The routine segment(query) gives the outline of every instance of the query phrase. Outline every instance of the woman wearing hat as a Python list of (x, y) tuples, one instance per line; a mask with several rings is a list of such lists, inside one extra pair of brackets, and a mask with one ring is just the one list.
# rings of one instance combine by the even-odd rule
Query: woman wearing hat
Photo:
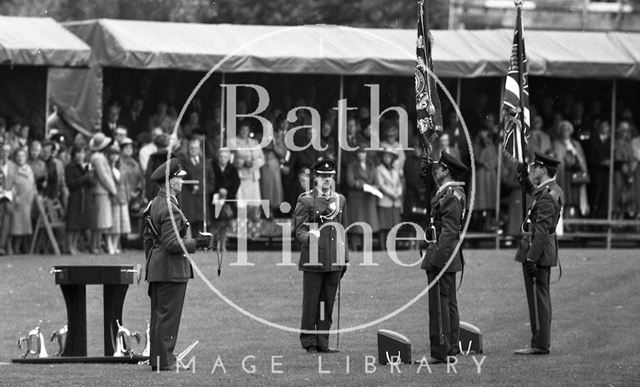
[(379, 235), (380, 243), (380, 248), (384, 250), (386, 245), (386, 237), (389, 230), (402, 221), (400, 220), (403, 192), (403, 183), (399, 172), (394, 166), (395, 162), (398, 158), (398, 154), (390, 147), (385, 147), (381, 155), (382, 163), (376, 167), (376, 175), (379, 188), (383, 195), (378, 201), (378, 215), (380, 231)]
[(103, 133), (96, 133), (91, 139), (89, 143), (89, 148), (92, 153), (90, 157), (90, 167), (93, 172), (94, 184), (90, 190), (92, 209), (90, 213), (91, 217), (90, 227), (92, 231), (91, 252), (97, 254), (101, 252), (101, 238), (113, 225), (113, 216), (110, 195), (116, 196), (117, 190), (110, 164), (105, 152), (112, 142), (112, 139), (108, 137)]
[(117, 142), (113, 142), (109, 149), (108, 155), (117, 191), (116, 195), (110, 196), (111, 202), (113, 225), (109, 230), (107, 234), (107, 244), (109, 255), (121, 254), (121, 249), (120, 238), (123, 234), (127, 234), (131, 232), (125, 181), (124, 177), (121, 171), (120, 154), (120, 148)]

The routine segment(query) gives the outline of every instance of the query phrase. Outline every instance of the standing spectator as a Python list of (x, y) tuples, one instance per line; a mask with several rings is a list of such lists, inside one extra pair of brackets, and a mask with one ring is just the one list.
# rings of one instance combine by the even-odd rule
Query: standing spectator
[(386, 129), (383, 133), (383, 138), (380, 144), (381, 148), (389, 148), (395, 152), (396, 158), (393, 164), (394, 169), (398, 172), (401, 177), (403, 176), (403, 170), (406, 157), (402, 146), (398, 140), (398, 130), (397, 126), (393, 125)]
[(217, 161), (214, 165), (215, 182), (214, 189), (214, 197), (217, 193), (218, 200), (225, 201), (218, 217), (215, 216), (215, 208), (210, 209), (216, 231), (213, 236), (217, 239), (219, 248), (223, 251), (226, 251), (226, 243), (227, 233), (230, 227), (230, 222), (235, 215), (236, 206), (234, 202), (240, 185), (240, 178), (237, 170), (234, 165), (230, 163), (231, 154), (228, 149), (225, 148), (218, 150)]
[(2, 177), (0, 184), (0, 256), (11, 252), (11, 246), (9, 243), (9, 236), (11, 231), (12, 213), (14, 198), (14, 184), (18, 166), (9, 158), (11, 148), (9, 144), (2, 144), (0, 147), (0, 173)]
[[(365, 184), (372, 186), (377, 186), (376, 171), (375, 167), (371, 161), (367, 160), (367, 153), (363, 147), (359, 147), (357, 151), (357, 159), (350, 164), (347, 170), (348, 203), (347, 210), (348, 220), (347, 224), (351, 224), (355, 222), (363, 222), (369, 225), (373, 234), (379, 231), (377, 208), (376, 205), (376, 197), (372, 194), (364, 191)], [(351, 249), (355, 250), (358, 245), (363, 245), (363, 229), (360, 227), (355, 227), (350, 230), (351, 236), (349, 243)], [(362, 246), (363, 249), (368, 246)]]
[(111, 255), (121, 254), (122, 250), (120, 240), (122, 235), (130, 234), (131, 230), (126, 189), (126, 182), (120, 168), (120, 148), (117, 142), (114, 141), (108, 151), (108, 155), (113, 178), (116, 188), (116, 195), (110, 195), (113, 225), (107, 233), (107, 243), (108, 253)]
[(631, 141), (631, 145), (633, 153), (633, 160), (631, 164), (633, 171), (633, 197), (635, 200), (635, 206), (634, 210), (636, 219), (640, 218), (640, 135), (637, 130), (635, 130)]
[(613, 213), (615, 219), (622, 219), (628, 217), (634, 213), (636, 198), (633, 197), (634, 162), (633, 148), (631, 142), (631, 127), (628, 121), (620, 121), (616, 133), (615, 151), (614, 155), (615, 159), (614, 170), (614, 187), (615, 197)]
[[(167, 161), (169, 151), (171, 144), (171, 137), (167, 134), (163, 133), (154, 138), (154, 143), (157, 149), (154, 153), (150, 155), (145, 175), (145, 194), (147, 201), (151, 201), (156, 195), (159, 189), (158, 185), (153, 183), (151, 176), (155, 169), (163, 163)], [(176, 155), (173, 152), (170, 157), (175, 159)]]
[[(560, 162), (556, 176), (557, 183), (562, 189), (565, 195), (564, 214), (571, 217), (577, 214), (586, 215), (589, 209), (588, 203), (586, 186), (588, 181), (587, 162), (584, 152), (580, 143), (572, 138), (574, 131), (574, 127), (569, 121), (563, 120), (558, 124), (558, 137), (553, 144), (553, 149), (555, 156)], [(607, 181), (602, 183), (608, 185)]]
[[(527, 154), (529, 155), (529, 159), (532, 160), (534, 157), (535, 152), (543, 154), (548, 154), (553, 150), (551, 137), (545, 132), (543, 127), (544, 123), (542, 117), (538, 115), (535, 115), (532, 120), (532, 122), (529, 139), (527, 145)], [(558, 132), (556, 136), (559, 134)]]
[[(133, 156), (134, 152), (134, 145), (133, 140), (129, 138), (125, 138), (121, 143), (120, 171), (122, 176), (125, 192), (126, 201), (128, 205), (132, 232), (136, 232), (143, 229), (141, 222), (142, 218), (141, 214), (146, 204), (144, 194), (144, 187), (145, 179), (139, 164)], [(138, 236), (129, 234), (134, 239)]]
[(401, 211), (403, 191), (403, 183), (399, 172), (395, 166), (398, 158), (398, 150), (388, 147), (383, 149), (381, 157), (382, 163), (376, 167), (376, 178), (379, 188), (384, 197), (378, 199), (378, 205), (377, 209), (380, 229), (379, 235), (380, 249), (385, 251), (387, 235), (390, 229), (401, 222)]
[(42, 145), (41, 157), (45, 165), (46, 171), (45, 181), (43, 187), (43, 194), (46, 198), (59, 201), (64, 206), (66, 206), (66, 200), (68, 196), (68, 191), (64, 177), (64, 167), (61, 161), (55, 158), (55, 143), (47, 139)]
[(279, 205), (284, 201), (283, 185), (281, 173), (281, 165), (284, 161), (287, 149), (284, 139), (284, 128), (280, 126), (275, 128), (272, 140), (264, 149), (265, 164), (261, 168), (260, 173), (261, 177), (260, 182), (261, 192), (262, 198), (269, 201), (269, 205), (272, 215), (278, 211)]
[(37, 187), (40, 194), (44, 188), (46, 177), (46, 166), (44, 161), (40, 158), (42, 151), (42, 146), (40, 141), (35, 140), (31, 142), (29, 149), (29, 156), (28, 165), (32, 168)]
[(13, 203), (13, 194), (12, 190), (6, 188), (6, 181), (4, 172), (4, 168), (0, 170), (0, 256), (10, 254), (12, 255), (11, 246), (8, 242), (11, 229), (11, 216)]
[(153, 154), (158, 150), (156, 143), (158, 137), (163, 135), (162, 128), (154, 128), (151, 132), (150, 136), (144, 132), (140, 137), (142, 138), (139, 142), (141, 146), (138, 153), (139, 155), (139, 160), (140, 164), (143, 174), (147, 175), (146, 174), (148, 170), (148, 165), (150, 157)]
[[(407, 156), (403, 170), (405, 181), (403, 216), (404, 220), (416, 223), (424, 228), (428, 219), (427, 213), (422, 213), (423, 208), (426, 212), (427, 199), (428, 201), (426, 187), (420, 176), (422, 172), (422, 151), (419, 146), (415, 146), (412, 150), (407, 150)], [(411, 142), (416, 145), (416, 140)]]
[(30, 238), (33, 232), (31, 214), (32, 216), (32, 205), (37, 192), (33, 172), (27, 163), (27, 151), (24, 149), (18, 149), (15, 156), (17, 168), (15, 173), (14, 182), (14, 197), (12, 214), (11, 219), (11, 231), (13, 252), (17, 254), (24, 254), (28, 252)]
[(248, 214), (248, 219), (256, 221), (260, 216), (259, 208), (260, 192), (260, 169), (265, 163), (264, 156), (256, 140), (250, 137), (250, 127), (248, 123), (243, 123), (240, 126), (238, 138), (229, 140), (235, 153), (235, 164), (239, 174), (241, 182), (237, 196), (240, 201), (247, 200)]
[(589, 156), (587, 160), (587, 165), (590, 175), (591, 181), (588, 187), (589, 201), (592, 207), (591, 213), (594, 218), (603, 219), (607, 217), (608, 205), (608, 190), (611, 140), (610, 135), (611, 128), (608, 121), (604, 120), (599, 122), (596, 134), (591, 136), (587, 143), (586, 152)]
[(204, 231), (204, 221), (203, 192), (205, 188), (207, 190), (204, 192), (206, 205), (211, 202), (214, 188), (214, 173), (211, 167), (211, 160), (205, 159), (202, 155), (202, 144), (199, 140), (194, 138), (188, 141), (187, 150), (187, 154), (177, 154), (182, 168), (186, 173), (185, 180), (197, 181), (196, 184), (185, 185), (181, 193), (181, 197), (182, 209), (185, 216), (189, 221), (191, 225), (190, 230), (194, 232), (199, 231)]
[(91, 251), (94, 254), (99, 254), (101, 250), (102, 237), (113, 227), (113, 216), (110, 197), (117, 195), (117, 189), (110, 164), (105, 152), (112, 143), (112, 139), (104, 135), (104, 133), (96, 133), (91, 139), (89, 143), (89, 148), (92, 152), (90, 159), (91, 170), (93, 171), (94, 184), (91, 189), (91, 227), (92, 232)]
[(326, 149), (321, 152), (321, 157), (325, 159), (337, 160), (336, 138), (333, 134), (333, 129), (334, 127), (331, 121), (325, 121), (322, 126), (321, 131), (321, 147)]
[(89, 227), (88, 221), (89, 215), (88, 211), (89, 191), (91, 187), (92, 180), (86, 160), (86, 146), (80, 143), (73, 146), (71, 152), (71, 161), (65, 168), (65, 176), (69, 191), (69, 195), (68, 206), (65, 214), (67, 245), (70, 254), (74, 255), (79, 252), (79, 242), (80, 238)]
[[(503, 153), (501, 175), (501, 205), (507, 208), (504, 212), (506, 220), (503, 230), (504, 236), (508, 238), (506, 241), (507, 246), (510, 246), (516, 238), (520, 235), (523, 218), (522, 207), (522, 186), (518, 181), (518, 177), (517, 164), (507, 155)], [(529, 199), (526, 204), (530, 204)]]
[[(441, 143), (441, 149), (459, 159), (466, 165), (470, 165), (470, 155), (466, 137), (459, 121), (458, 116), (456, 111), (451, 111), (447, 116), (447, 121), (444, 126), (444, 132), (440, 137), (444, 134), (448, 134), (446, 145), (446, 149), (442, 149), (443, 145)], [(439, 160), (439, 153), (440, 152), (434, 152), (434, 160)]]
[(455, 158), (460, 159), (460, 152), (458, 147), (451, 146), (450, 138), (449, 134), (445, 132), (440, 135), (438, 139), (438, 142), (435, 147), (433, 154), (434, 160), (439, 160), (443, 152), (445, 152), (455, 157)]
[(497, 191), (497, 172), (498, 154), (497, 149), (488, 130), (483, 129), (478, 132), (474, 146), (474, 150), (476, 161), (476, 200), (474, 210), (481, 214), (482, 226), (482, 231), (487, 232), (494, 225), (493, 214), (496, 209)]

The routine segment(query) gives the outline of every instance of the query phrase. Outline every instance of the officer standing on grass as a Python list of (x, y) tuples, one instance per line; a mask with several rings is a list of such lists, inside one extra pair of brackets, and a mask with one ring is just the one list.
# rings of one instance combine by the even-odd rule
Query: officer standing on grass
[[(303, 273), (303, 295), (301, 325), (302, 330), (313, 331), (320, 330), (327, 331), (331, 329), (334, 302), (340, 281), (347, 269), (348, 255), (345, 243), (345, 234), (330, 226), (320, 228), (324, 223), (335, 222), (344, 226), (345, 208), (346, 201), (344, 196), (335, 192), (335, 182), (336, 166), (332, 160), (320, 160), (310, 168), (314, 176), (315, 186), (312, 190), (302, 193), (298, 198), (294, 213), (296, 238), (301, 245), (299, 268)], [(309, 352), (333, 353), (339, 351), (329, 348), (329, 334), (300, 333), (301, 346)], [(317, 254), (317, 260), (313, 256)]]
[[(431, 202), (431, 229), (427, 230), (427, 239), (431, 242), (426, 251), (421, 268), (425, 270), (430, 284), (437, 277), (453, 254), (454, 249), (460, 240), (460, 232), (466, 208), (466, 198), (463, 187), (464, 183), (459, 181), (462, 174), (467, 171), (466, 166), (459, 160), (450, 154), (443, 152), (439, 162), (430, 166), (430, 173), (438, 188)], [(447, 356), (456, 356), (459, 352), (459, 319), (456, 292), (456, 273), (463, 269), (464, 261), (461, 249), (459, 249), (452, 261), (440, 278), (429, 291), (429, 330), (430, 352), (429, 364), (447, 363)]]
[(528, 171), (525, 164), (519, 165), (520, 181), (524, 181), (526, 190), (534, 199), (529, 208), (527, 217), (523, 224), (521, 242), (515, 260), (522, 263), (532, 334), (530, 346), (514, 352), (519, 355), (549, 355), (550, 343), (551, 305), (549, 286), (550, 278), (550, 269), (558, 264), (558, 245), (555, 230), (562, 213), (564, 200), (564, 193), (555, 180), (556, 171), (560, 162), (548, 156), (536, 152), (534, 161)]
[[(150, 335), (150, 364), (153, 370), (176, 370), (176, 357), (173, 352), (176, 344), (188, 280), (193, 277), (192, 267), (184, 254), (180, 241), (183, 243), (188, 253), (194, 253), (197, 247), (207, 247), (210, 242), (210, 236), (199, 235), (197, 239), (185, 238), (189, 224), (179, 206), (176, 196), (181, 190), (183, 177), (186, 173), (181, 167), (177, 159), (172, 159), (158, 167), (151, 175), (151, 179), (160, 186), (157, 196), (152, 200), (144, 211), (145, 225), (143, 236), (146, 261), (146, 279), (149, 283), (148, 294), (151, 300)], [(168, 170), (168, 188), (166, 182), (167, 168)], [(176, 228), (174, 228), (171, 213), (175, 222)]]

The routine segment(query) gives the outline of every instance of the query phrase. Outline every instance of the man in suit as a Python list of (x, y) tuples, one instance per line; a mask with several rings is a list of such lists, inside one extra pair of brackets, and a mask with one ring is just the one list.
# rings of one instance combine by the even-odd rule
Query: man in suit
[[(464, 183), (458, 180), (467, 170), (466, 166), (458, 159), (446, 152), (442, 152), (440, 159), (436, 164), (428, 166), (425, 178), (432, 177), (438, 188), (431, 202), (431, 215), (432, 225), (435, 230), (435, 241), (433, 235), (427, 235), (427, 239), (431, 242), (428, 247), (421, 266), (426, 272), (429, 283), (433, 282), (441, 271), (445, 271), (438, 281), (434, 283), (429, 292), (429, 330), (430, 352), (429, 364), (447, 363), (447, 356), (456, 356), (459, 352), (459, 318), (456, 293), (456, 273), (463, 269), (464, 261), (461, 248), (453, 255), (454, 250), (460, 239), (460, 232), (466, 209), (466, 198), (463, 187)], [(450, 260), (449, 267), (444, 268)]]
[(122, 125), (122, 121), (120, 117), (121, 108), (120, 105), (114, 102), (109, 107), (102, 126), (102, 131), (106, 136), (111, 137), (115, 137), (117, 128)]
[(193, 230), (203, 230), (204, 221), (203, 192), (206, 188), (205, 199), (206, 204), (211, 203), (215, 176), (210, 160), (206, 159), (202, 156), (202, 144), (199, 139), (193, 138), (188, 141), (186, 152), (178, 154), (178, 159), (185, 170), (187, 174), (185, 179), (198, 181), (197, 183), (190, 185), (183, 191), (181, 200), (183, 211), (185, 215), (191, 224)]
[[(150, 339), (150, 365), (154, 371), (175, 370), (178, 365), (174, 353), (188, 280), (193, 277), (192, 268), (180, 243), (180, 239), (189, 253), (194, 253), (197, 247), (208, 247), (211, 238), (200, 234), (196, 240), (185, 237), (189, 224), (179, 206), (176, 196), (181, 190), (184, 173), (177, 159), (172, 159), (160, 165), (153, 173), (151, 179), (161, 186), (157, 195), (144, 210), (145, 226), (143, 235), (146, 260), (146, 279), (149, 284), (148, 293), (151, 300)], [(168, 188), (165, 181), (168, 168)], [(172, 225), (172, 214), (177, 228)]]
[(300, 195), (295, 208), (295, 235), (301, 246), (299, 268), (303, 273), (303, 295), (301, 329), (307, 331), (300, 334), (301, 345), (308, 352), (332, 353), (339, 351), (329, 348), (329, 337), (327, 333), (315, 334), (314, 331), (327, 331), (331, 329), (334, 300), (342, 277), (347, 270), (348, 254), (345, 244), (345, 232), (332, 226), (322, 227), (327, 223), (339, 223), (344, 227), (346, 201), (344, 196), (335, 192), (335, 182), (336, 166), (332, 160), (320, 160), (311, 167), (315, 177), (315, 188)]
[(521, 355), (542, 355), (549, 354), (550, 342), (551, 304), (549, 287), (550, 275), (550, 269), (558, 264), (558, 245), (555, 230), (562, 213), (564, 198), (564, 193), (555, 181), (555, 175), (560, 161), (536, 152), (535, 159), (528, 171), (524, 164), (519, 167), (520, 176), (519, 180), (525, 182), (525, 190), (533, 197), (533, 201), (529, 207), (528, 214), (522, 229), (522, 235), (520, 244), (515, 260), (522, 263), (532, 334), (531, 345), (514, 353)]

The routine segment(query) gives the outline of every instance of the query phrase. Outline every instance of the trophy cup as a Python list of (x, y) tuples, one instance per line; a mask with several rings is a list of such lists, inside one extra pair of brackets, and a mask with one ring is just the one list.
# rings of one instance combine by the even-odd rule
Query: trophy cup
[(126, 328), (119, 324), (119, 320), (115, 320), (118, 326), (118, 331), (116, 335), (116, 349), (114, 352), (113, 357), (118, 357), (131, 356), (133, 352), (125, 347), (129, 347), (126, 342), (126, 337), (134, 337), (139, 344), (140, 342), (140, 334), (138, 333), (133, 334)]
[(29, 355), (37, 355), (36, 358), (45, 358), (49, 357), (45, 345), (45, 341), (44, 336), (40, 329), (40, 325), (28, 332), (27, 337), (20, 337), (18, 341), (18, 346), (21, 350), (24, 344), (26, 344), (27, 350), (19, 358), (25, 358)]
[(58, 345), (59, 349), (57, 353), (52, 356), (57, 357), (61, 356), (61, 355), (64, 350), (66, 341), (66, 337), (68, 329), (68, 328), (67, 324), (65, 326), (58, 330), (52, 333), (51, 337), (50, 338), (50, 342), (57, 340)]

